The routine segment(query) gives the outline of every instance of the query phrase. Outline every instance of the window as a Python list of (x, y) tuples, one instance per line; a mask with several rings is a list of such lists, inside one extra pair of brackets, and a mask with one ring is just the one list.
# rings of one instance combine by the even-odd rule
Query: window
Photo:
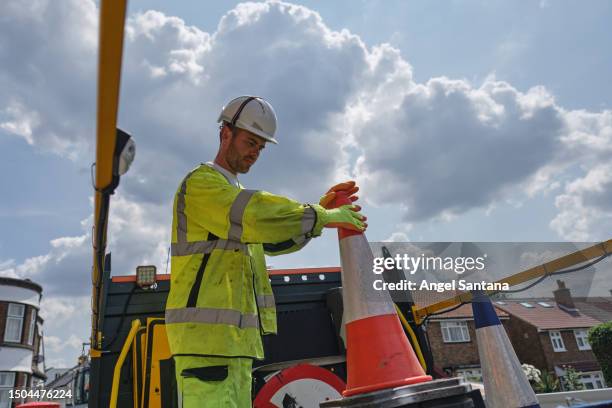
[(548, 303), (544, 302), (537, 302), (538, 304), (539, 305), (546, 308), (552, 308), (553, 306)]
[(591, 347), (589, 343), (588, 344), (587, 331), (583, 329), (581, 330), (574, 330), (574, 337), (575, 335), (577, 345), (579, 350), (591, 350)]
[(5, 329), (4, 342), (21, 342), (22, 331), (23, 325), (23, 321), (25, 310), (25, 305), (21, 304), (9, 303)]
[(15, 379), (15, 372), (0, 372), (0, 408), (8, 408), (11, 406), (11, 402), (9, 398), (9, 390), (14, 389)]
[(605, 388), (606, 386), (605, 382), (603, 378), (602, 372), (593, 372), (589, 373), (581, 373), (580, 378), (580, 382), (584, 385), (585, 389), (596, 389)]
[(535, 307), (531, 304), (527, 302), (522, 302), (519, 304), (526, 308), (533, 308)]
[(443, 338), (444, 343), (460, 342), (469, 342), (470, 340), (469, 331), (467, 326), (467, 322), (463, 321), (449, 321), (447, 322), (441, 322), (441, 327)]
[(553, 348), (554, 352), (561, 352), (566, 351), (561, 334), (559, 331), (550, 331), (549, 334)]
[(32, 345), (33, 343), (36, 325), (36, 309), (32, 308), (30, 318), (30, 322), (28, 334), (28, 340), (27, 345)]
[(482, 383), (483, 382), (482, 377), (482, 372), (480, 368), (460, 368), (462, 369), (457, 369), (455, 372), (455, 376), (459, 376), (463, 377), (466, 381), (478, 382)]

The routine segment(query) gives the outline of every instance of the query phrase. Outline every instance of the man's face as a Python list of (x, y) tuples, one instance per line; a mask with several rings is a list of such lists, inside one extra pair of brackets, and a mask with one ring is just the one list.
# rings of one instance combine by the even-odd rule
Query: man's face
[(255, 135), (252, 133), (242, 129), (237, 128), (234, 137), (230, 137), (229, 144), (226, 153), (226, 160), (228, 164), (235, 173), (247, 173), (252, 165), (256, 162), (262, 149), (264, 149), (266, 143), (265, 139)]

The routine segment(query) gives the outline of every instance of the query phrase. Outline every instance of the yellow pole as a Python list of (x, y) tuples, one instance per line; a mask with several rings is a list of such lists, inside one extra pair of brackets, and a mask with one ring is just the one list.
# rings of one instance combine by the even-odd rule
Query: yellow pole
[[(102, 205), (104, 199), (101, 190), (110, 185), (112, 178), (112, 168), (116, 139), (117, 115), (118, 109), (125, 16), (127, 0), (102, 0), (100, 6), (100, 22), (99, 45), (96, 141), (96, 159), (94, 209), (93, 248), (92, 289), (92, 323), (91, 344), (92, 356), (96, 356), (96, 350), (101, 347), (102, 337), (98, 326), (100, 317), (99, 302), (102, 272), (100, 268), (104, 265), (104, 253), (106, 245), (106, 217), (109, 210)], [(97, 254), (102, 252), (102, 263)]]
[[(131, 329), (125, 341), (117, 361), (115, 365), (114, 370), (112, 382), (111, 395), (109, 407), (112, 408), (116, 408), (117, 404), (118, 394), (120, 379), (121, 369), (131, 347), (134, 339), (137, 333), (140, 328), (141, 324), (139, 319), (132, 321)], [(133, 391), (136, 393), (136, 390)]]
[(424, 370), (427, 371), (427, 367), (420, 345), (412, 328), (401, 311), (399, 307), (395, 303), (395, 307), (398, 315), (403, 326), (410, 336), (412, 340), (413, 345), (418, 358)]

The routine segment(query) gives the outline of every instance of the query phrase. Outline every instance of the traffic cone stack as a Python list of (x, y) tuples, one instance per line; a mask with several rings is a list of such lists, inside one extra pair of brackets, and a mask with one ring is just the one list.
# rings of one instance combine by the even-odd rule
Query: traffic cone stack
[(477, 341), (484, 385), (487, 408), (539, 408), (540, 406), (536, 397), (523, 370), (514, 350), (489, 298), (484, 292), (473, 292), (472, 306), (474, 317)]
[[(459, 396), (463, 405), (443, 405), (447, 407), (471, 407), (464, 402), (471, 400), (465, 395), (472, 388), (456, 379), (432, 381), (432, 377), (425, 373), (403, 330), (390, 295), (387, 291), (375, 290), (373, 285), (376, 277), (373, 273), (373, 253), (363, 233), (340, 228), (338, 229), (342, 274), (344, 315), (347, 349), (347, 387), (343, 394), (343, 400), (323, 402), (320, 407), (412, 407), (416, 403), (435, 400), (439, 397), (453, 403)], [(337, 207), (352, 203), (343, 193), (337, 193), (334, 205)]]

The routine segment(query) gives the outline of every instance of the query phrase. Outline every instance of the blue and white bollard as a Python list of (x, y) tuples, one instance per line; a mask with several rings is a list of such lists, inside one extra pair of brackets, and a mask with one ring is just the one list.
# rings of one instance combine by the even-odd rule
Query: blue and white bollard
[(472, 293), (473, 298), (472, 303), (478, 348), (485, 391), (485, 403), (488, 408), (540, 408), (539, 403), (521, 366), (516, 354), (488, 296), (483, 291), (476, 291)]

